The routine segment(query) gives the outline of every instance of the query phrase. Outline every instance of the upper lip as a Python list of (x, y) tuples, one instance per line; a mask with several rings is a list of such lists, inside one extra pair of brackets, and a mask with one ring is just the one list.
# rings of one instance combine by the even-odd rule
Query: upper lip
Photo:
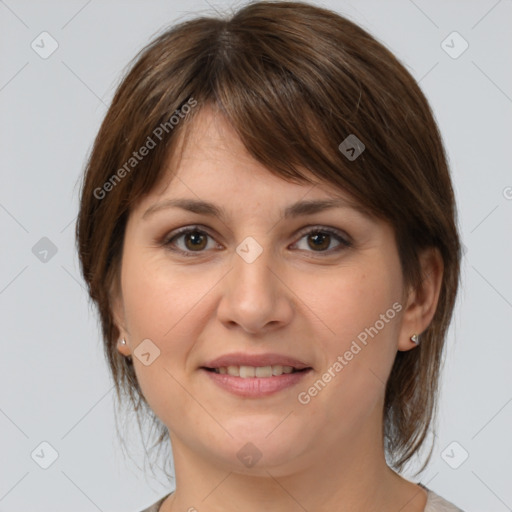
[(290, 366), (298, 370), (310, 368), (310, 366), (299, 360), (288, 356), (272, 353), (258, 354), (236, 353), (232, 353), (223, 355), (207, 362), (202, 366), (208, 368), (218, 368), (232, 366), (248, 366), (259, 367), (280, 365), (285, 366)]

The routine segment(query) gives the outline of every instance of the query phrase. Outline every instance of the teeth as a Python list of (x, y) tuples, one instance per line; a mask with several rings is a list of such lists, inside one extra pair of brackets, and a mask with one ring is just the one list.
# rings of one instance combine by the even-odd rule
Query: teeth
[(283, 366), (281, 365), (274, 365), (276, 366), (272, 366), (272, 375), (276, 376), (277, 375), (281, 375), (283, 372)]
[(241, 366), (239, 369), (239, 376), (243, 378), (255, 377), (255, 372), (256, 368), (255, 367), (245, 366)]
[(239, 367), (233, 366), (229, 366), (228, 365), (227, 370), (228, 375), (235, 376), (239, 376)]
[(271, 377), (272, 375), (272, 366), (267, 366), (263, 367), (256, 367), (255, 370), (255, 376), (258, 377)]
[(269, 377), (292, 373), (295, 369), (291, 366), (286, 366), (278, 365), (259, 367), (247, 366), (241, 365), (243, 366), (232, 366), (216, 368), (214, 369), (215, 373), (224, 374), (243, 378), (260, 377)]

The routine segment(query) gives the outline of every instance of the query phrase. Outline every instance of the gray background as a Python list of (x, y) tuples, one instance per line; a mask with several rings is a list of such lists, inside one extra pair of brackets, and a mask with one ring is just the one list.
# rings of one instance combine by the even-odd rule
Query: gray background
[[(1, 156), (0, 221), (1, 236), (0, 269), (1, 350), (0, 365), (0, 511), (138, 511), (169, 491), (162, 475), (157, 481), (141, 470), (143, 447), (134, 428), (128, 442), (136, 455), (134, 461), (124, 458), (115, 430), (112, 386), (103, 357), (98, 326), (79, 275), (74, 245), (74, 225), (77, 212), (78, 181), (100, 123), (126, 64), (157, 32), (175, 21), (214, 10), (206, 2), (197, 0), (155, 1), (44, 1), (0, 0), (0, 152)], [(353, 19), (387, 45), (417, 78), (432, 105), (448, 151), (459, 206), (461, 234), (466, 248), (462, 272), (463, 283), (449, 337), (440, 408), (440, 421), (432, 462), (418, 479), (469, 512), (512, 511), (512, 388), (511, 384), (512, 252), (512, 175), (510, 171), (512, 134), (512, 1), (353, 1), (332, 0), (321, 3)], [(470, 46), (456, 59), (447, 54), (440, 43), (456, 30)], [(30, 45), (46, 30), (60, 46), (45, 60)], [(46, 470), (39, 466), (50, 458), (50, 449), (38, 445), (46, 440), (58, 453), (58, 459)], [(462, 50), (462, 40), (450, 37), (447, 41), (452, 53)], [(222, 12), (239, 4), (218, 1), (211, 5)], [(47, 236), (58, 252), (43, 254)], [(456, 469), (450, 467), (459, 465), (466, 451), (470, 456)]]

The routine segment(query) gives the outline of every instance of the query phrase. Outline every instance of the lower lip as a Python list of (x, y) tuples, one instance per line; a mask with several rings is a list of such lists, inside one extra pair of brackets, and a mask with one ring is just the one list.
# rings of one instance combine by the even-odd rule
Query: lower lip
[(216, 384), (222, 388), (236, 395), (244, 397), (262, 397), (267, 396), (296, 385), (310, 372), (310, 369), (298, 372), (269, 377), (254, 377), (244, 378), (233, 376), (226, 374), (221, 374), (203, 369), (200, 369)]

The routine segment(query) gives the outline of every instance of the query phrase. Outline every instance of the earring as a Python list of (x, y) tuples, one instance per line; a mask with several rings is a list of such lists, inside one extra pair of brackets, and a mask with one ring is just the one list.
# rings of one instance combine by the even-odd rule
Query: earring
[(410, 339), (411, 339), (411, 341), (417, 345), (419, 345), (420, 339), (419, 341), (419, 336), (417, 334), (413, 334)]
[(126, 345), (126, 342), (124, 338), (123, 339), (122, 338), (120, 342), (122, 345)]

